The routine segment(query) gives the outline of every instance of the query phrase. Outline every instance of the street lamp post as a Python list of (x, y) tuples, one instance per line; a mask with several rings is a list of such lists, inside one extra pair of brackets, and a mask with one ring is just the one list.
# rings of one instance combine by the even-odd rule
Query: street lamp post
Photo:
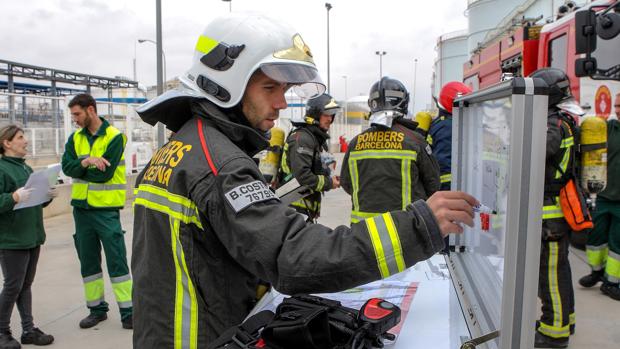
[(327, 92), (330, 92), (330, 44), (329, 25), (329, 12), (332, 8), (332, 5), (329, 3), (325, 3), (325, 7), (327, 11)]
[(221, 0), (224, 2), (228, 2), (229, 4), (229, 12), (232, 12), (232, 0)]
[(385, 51), (377, 51), (374, 53), (379, 56), (380, 60), (380, 66), (379, 64), (380, 70), (380, 80), (383, 76), (382, 71), (382, 57), (388, 53)]
[(344, 75), (342, 77), (344, 80), (344, 116), (345, 138), (347, 137), (348, 125), (347, 103), (347, 77), (348, 76)]
[[(163, 87), (163, 91), (160, 93), (159, 91), (158, 94), (164, 93), (162, 92), (166, 90), (166, 84), (167, 80), (166, 75), (166, 60), (164, 51), (162, 49), (163, 69), (163, 81), (164, 79)], [(138, 39), (138, 42), (141, 43), (148, 42), (157, 45), (157, 42), (153, 40), (149, 39)]]
[(414, 72), (413, 83), (412, 96), (413, 94), (412, 101), (412, 114), (415, 114), (415, 100), (416, 96), (415, 92), (416, 88), (417, 68), (417, 64), (418, 60), (416, 57), (414, 60)]

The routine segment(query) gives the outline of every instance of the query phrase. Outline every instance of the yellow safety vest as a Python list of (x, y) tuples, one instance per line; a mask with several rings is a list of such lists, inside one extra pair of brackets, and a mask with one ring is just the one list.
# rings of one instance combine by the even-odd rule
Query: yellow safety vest
[[(94, 207), (123, 207), (126, 199), (126, 182), (124, 152), (119, 163), (115, 170), (112, 178), (108, 181), (104, 183), (94, 183), (75, 178), (73, 179), (72, 192), (72, 199), (79, 200), (86, 200), (89, 206)], [(73, 135), (74, 148), (78, 158), (95, 157), (102, 157), (111, 141), (120, 134), (123, 139), (123, 149), (126, 143), (126, 137), (119, 130), (112, 126), (108, 126), (105, 131), (105, 135), (97, 137), (91, 147), (87, 137), (83, 132), (77, 131)]]

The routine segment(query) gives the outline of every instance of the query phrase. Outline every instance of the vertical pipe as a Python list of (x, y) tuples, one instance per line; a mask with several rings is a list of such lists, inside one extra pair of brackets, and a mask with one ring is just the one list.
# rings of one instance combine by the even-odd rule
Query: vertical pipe
[[(157, 48), (156, 52), (157, 56), (157, 94), (160, 95), (163, 93), (163, 64), (162, 60), (163, 56), (162, 34), (161, 15), (161, 0), (156, 0), (156, 42)], [(157, 131), (157, 135), (158, 147), (162, 147), (165, 142), (165, 129), (163, 123), (158, 123)]]

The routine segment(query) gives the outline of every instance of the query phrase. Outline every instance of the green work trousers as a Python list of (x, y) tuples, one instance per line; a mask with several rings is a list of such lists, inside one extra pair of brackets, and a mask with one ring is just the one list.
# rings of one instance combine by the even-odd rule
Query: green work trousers
[(605, 276), (608, 281), (612, 283), (620, 283), (620, 201), (613, 201), (598, 197), (596, 201), (596, 206), (593, 215), (594, 226), (588, 237), (586, 248), (588, 262), (594, 271), (605, 270)]
[(81, 266), (81, 273), (83, 280), (87, 306), (93, 314), (101, 314), (108, 311), (108, 305), (104, 297), (104, 284), (101, 263), (101, 245), (105, 253), (108, 272), (120, 311), (122, 320), (132, 315), (132, 305), (131, 296), (132, 282), (127, 262), (124, 238), (124, 232), (121, 227), (119, 210), (90, 210), (74, 207), (74, 218), (76, 230), (74, 237), (75, 246)]

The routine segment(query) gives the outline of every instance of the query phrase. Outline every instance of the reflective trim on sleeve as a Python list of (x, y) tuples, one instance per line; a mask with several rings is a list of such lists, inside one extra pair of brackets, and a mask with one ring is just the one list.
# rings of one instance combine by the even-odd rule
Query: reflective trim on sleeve
[(440, 182), (443, 183), (451, 182), (451, 173), (449, 173), (440, 176)]
[(135, 198), (134, 205), (140, 205), (153, 210), (161, 212), (181, 221), (186, 224), (194, 224), (202, 230), (202, 225), (197, 207), (191, 200), (182, 196), (168, 192), (167, 190), (150, 185), (140, 184)]
[(318, 180), (315, 190), (320, 192), (321, 191), (322, 191), (325, 184), (325, 176), (321, 175), (319, 175), (317, 176)]
[(365, 219), (374, 217), (379, 215), (383, 213), (368, 212), (356, 211), (352, 211), (351, 214), (351, 223), (357, 223), (364, 220)]
[(195, 288), (190, 277), (189, 271), (186, 264), (184, 253), (180, 239), (180, 234), (179, 230), (180, 224), (180, 220), (170, 217), (171, 243), (172, 252), (175, 266), (176, 285), (174, 298), (175, 302), (174, 325), (174, 349), (193, 349), (197, 348), (198, 338), (198, 306)]
[(371, 218), (365, 220), (369, 234), (375, 253), (379, 270), (382, 278), (388, 277), (404, 270), (405, 266), (402, 250), (398, 233), (394, 224), (390, 213), (384, 213), (384, 214)]

